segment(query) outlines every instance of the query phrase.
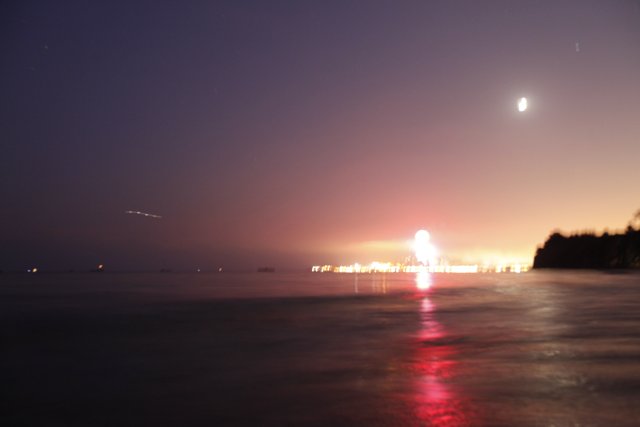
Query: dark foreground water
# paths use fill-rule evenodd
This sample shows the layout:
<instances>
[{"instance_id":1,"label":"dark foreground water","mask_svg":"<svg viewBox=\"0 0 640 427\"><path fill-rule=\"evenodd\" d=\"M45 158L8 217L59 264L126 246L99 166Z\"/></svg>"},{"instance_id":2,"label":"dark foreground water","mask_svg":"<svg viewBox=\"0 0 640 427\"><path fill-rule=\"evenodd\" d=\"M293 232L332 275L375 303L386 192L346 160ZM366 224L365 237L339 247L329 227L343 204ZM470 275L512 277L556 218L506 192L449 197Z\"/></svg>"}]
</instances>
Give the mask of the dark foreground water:
<instances>
[{"instance_id":1,"label":"dark foreground water","mask_svg":"<svg viewBox=\"0 0 640 427\"><path fill-rule=\"evenodd\" d=\"M218 426L222 425L491 426L640 426L640 275L569 272L536 272L517 275L433 275L416 280L414 275L254 274L138 274L0 275L0 426Z\"/></svg>"}]
</instances>

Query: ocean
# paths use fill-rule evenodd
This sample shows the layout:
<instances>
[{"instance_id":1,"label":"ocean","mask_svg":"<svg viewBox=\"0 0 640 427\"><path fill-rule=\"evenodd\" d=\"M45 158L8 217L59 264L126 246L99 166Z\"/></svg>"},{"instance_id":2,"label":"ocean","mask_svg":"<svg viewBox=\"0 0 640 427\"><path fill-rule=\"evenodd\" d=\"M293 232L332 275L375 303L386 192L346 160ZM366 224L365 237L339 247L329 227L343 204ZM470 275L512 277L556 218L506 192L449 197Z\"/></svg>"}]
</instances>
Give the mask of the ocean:
<instances>
[{"instance_id":1,"label":"ocean","mask_svg":"<svg viewBox=\"0 0 640 427\"><path fill-rule=\"evenodd\" d=\"M537 271L520 274L434 274L418 277L411 274L256 273L58 274L0 274L0 424L4 426L239 426L333 425L372 426L640 426L640 274L566 271Z\"/></svg>"}]
</instances>

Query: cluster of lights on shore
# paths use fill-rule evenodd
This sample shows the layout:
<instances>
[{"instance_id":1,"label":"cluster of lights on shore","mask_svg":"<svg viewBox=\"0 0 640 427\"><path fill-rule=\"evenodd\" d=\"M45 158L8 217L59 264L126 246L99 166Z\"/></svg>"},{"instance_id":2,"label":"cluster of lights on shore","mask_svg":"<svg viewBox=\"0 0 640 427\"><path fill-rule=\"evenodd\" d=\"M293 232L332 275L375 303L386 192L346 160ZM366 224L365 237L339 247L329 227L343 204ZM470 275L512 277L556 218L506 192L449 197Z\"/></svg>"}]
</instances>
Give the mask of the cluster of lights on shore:
<instances>
[{"instance_id":1,"label":"cluster of lights on shore","mask_svg":"<svg viewBox=\"0 0 640 427\"><path fill-rule=\"evenodd\" d=\"M503 262L491 265L487 264L474 264L452 265L446 262L442 258L438 258L439 252L431 242L429 232L425 230L418 230L415 235L413 248L417 264L410 264L374 261L368 264L355 263L350 265L342 265L336 266L327 264L312 266L311 271L322 273L332 272L337 273L416 273L421 274L434 273L520 273L528 271L531 266L527 264ZM104 271L104 265L100 263L95 271L100 272ZM34 267L26 271L29 273L38 273L38 268ZM222 266L217 271L222 272ZM197 272L201 271L198 267Z\"/></svg>"},{"instance_id":2,"label":"cluster of lights on shore","mask_svg":"<svg viewBox=\"0 0 640 427\"><path fill-rule=\"evenodd\" d=\"M482 264L451 265L438 258L438 252L436 248L430 241L430 234L425 230L419 230L415 236L413 248L417 264L410 264L386 262L372 262L368 264L355 263L350 265L316 265L311 268L311 272L356 273L475 273L521 273L530 270L530 265L519 263L502 262L494 265Z\"/></svg>"}]
</instances>

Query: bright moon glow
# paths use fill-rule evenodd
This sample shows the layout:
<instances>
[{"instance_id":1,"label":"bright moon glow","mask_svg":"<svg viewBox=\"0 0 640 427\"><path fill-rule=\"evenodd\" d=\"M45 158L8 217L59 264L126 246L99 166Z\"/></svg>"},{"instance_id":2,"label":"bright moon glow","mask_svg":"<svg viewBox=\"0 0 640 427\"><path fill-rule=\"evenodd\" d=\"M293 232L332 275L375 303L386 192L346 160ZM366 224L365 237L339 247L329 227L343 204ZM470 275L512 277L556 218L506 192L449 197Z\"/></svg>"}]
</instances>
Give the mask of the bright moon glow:
<instances>
[{"instance_id":1,"label":"bright moon glow","mask_svg":"<svg viewBox=\"0 0 640 427\"><path fill-rule=\"evenodd\" d=\"M519 112L523 112L527 110L528 106L528 102L526 97L523 97L518 100L518 102L517 107Z\"/></svg>"}]
</instances>

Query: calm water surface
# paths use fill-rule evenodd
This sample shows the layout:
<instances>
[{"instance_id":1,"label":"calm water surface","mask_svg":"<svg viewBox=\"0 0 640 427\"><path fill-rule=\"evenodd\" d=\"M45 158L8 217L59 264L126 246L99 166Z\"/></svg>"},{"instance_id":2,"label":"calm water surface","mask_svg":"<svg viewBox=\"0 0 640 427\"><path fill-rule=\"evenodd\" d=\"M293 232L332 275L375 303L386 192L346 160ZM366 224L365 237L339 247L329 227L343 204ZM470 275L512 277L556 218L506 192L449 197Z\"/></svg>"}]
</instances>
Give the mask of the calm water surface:
<instances>
[{"instance_id":1,"label":"calm water surface","mask_svg":"<svg viewBox=\"0 0 640 427\"><path fill-rule=\"evenodd\" d=\"M493 426L640 426L640 275L635 273L535 272L526 274L414 275L258 274L136 274L0 275L0 314L1 362L0 421L4 425L46 426L141 425L254 425Z\"/></svg>"}]
</instances>

